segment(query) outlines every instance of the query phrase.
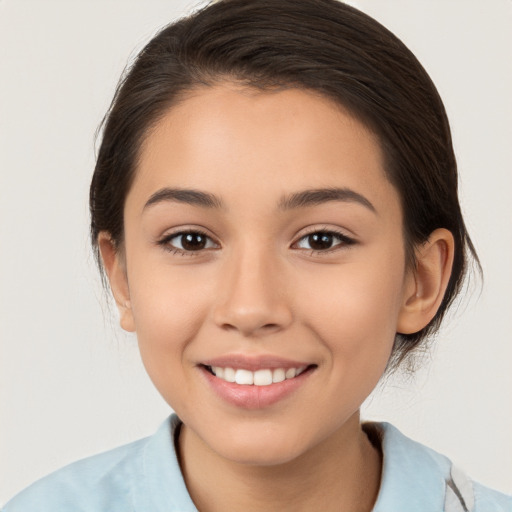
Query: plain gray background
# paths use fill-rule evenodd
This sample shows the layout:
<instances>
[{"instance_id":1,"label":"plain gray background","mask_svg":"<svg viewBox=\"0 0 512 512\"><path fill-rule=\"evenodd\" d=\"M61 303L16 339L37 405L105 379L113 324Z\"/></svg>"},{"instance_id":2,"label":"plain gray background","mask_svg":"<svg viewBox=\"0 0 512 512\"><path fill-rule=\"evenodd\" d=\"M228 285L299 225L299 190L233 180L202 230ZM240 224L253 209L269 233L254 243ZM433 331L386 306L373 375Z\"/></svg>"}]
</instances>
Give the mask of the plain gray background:
<instances>
[{"instance_id":1,"label":"plain gray background","mask_svg":"<svg viewBox=\"0 0 512 512\"><path fill-rule=\"evenodd\" d=\"M117 80L127 61L160 26L197 5L187 0L92 1L2 0L0 8L0 503L39 477L67 463L152 433L170 411L146 376L139 360L135 339L119 331L115 314L109 315L88 244L87 193L94 162L93 135L111 99ZM408 435L444 453L476 479L504 491L512 492L512 334L512 208L511 204L512 84L512 3L508 0L475 1L461 0L362 0L350 2L384 23L414 51L437 84L450 116L461 175L461 196L468 226L479 252L485 272L485 286L457 309L424 362L424 367L414 378L395 377L371 398L363 410L366 418L390 421Z\"/></svg>"}]
</instances>

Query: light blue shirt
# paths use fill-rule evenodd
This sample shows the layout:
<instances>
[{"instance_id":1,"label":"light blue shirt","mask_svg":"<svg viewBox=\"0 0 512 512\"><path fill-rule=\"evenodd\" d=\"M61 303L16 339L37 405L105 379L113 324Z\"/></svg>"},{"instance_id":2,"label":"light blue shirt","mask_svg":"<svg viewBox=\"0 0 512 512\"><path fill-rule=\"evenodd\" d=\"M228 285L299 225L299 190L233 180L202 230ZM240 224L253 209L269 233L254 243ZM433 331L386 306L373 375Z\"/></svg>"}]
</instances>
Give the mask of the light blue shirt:
<instances>
[{"instance_id":1,"label":"light blue shirt","mask_svg":"<svg viewBox=\"0 0 512 512\"><path fill-rule=\"evenodd\" d=\"M181 473L173 441L176 428L181 422L176 415L171 415L153 436L71 464L34 483L7 503L1 512L198 512L189 495ZM459 471L455 469L447 458L428 448L407 438L392 426L386 423L373 423L382 440L383 466L381 486L373 512L512 512L512 496L507 496L472 482Z\"/></svg>"}]
</instances>

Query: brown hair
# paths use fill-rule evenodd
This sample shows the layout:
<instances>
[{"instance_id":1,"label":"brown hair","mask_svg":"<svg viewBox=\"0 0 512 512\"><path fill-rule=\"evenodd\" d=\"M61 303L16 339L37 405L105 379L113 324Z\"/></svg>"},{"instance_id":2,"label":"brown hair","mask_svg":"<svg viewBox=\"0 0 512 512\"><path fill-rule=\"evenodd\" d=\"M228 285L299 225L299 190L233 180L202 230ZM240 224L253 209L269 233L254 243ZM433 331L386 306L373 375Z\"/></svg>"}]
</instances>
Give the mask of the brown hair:
<instances>
[{"instance_id":1,"label":"brown hair","mask_svg":"<svg viewBox=\"0 0 512 512\"><path fill-rule=\"evenodd\" d=\"M436 331L447 309L460 290L466 272L468 252L478 259L465 227L458 200L456 163L447 116L437 90L421 64L399 39L375 20L354 8L335 0L221 0L164 28L142 50L119 84L110 108L104 120L102 138L90 191L91 236L101 270L97 241L100 231L108 232L116 246L121 246L123 239L123 207L136 170L139 150L150 128L186 93L199 86L209 86L228 80L265 90L272 88L296 88L316 91L341 105L377 134L385 157L385 172L400 194L404 216L404 235L409 264L414 265L414 246L423 243L436 228L444 227L451 231L455 240L455 256L450 280L442 303L433 320L422 331L407 335L397 334L392 361L395 366L426 337Z\"/></svg>"}]
</instances>

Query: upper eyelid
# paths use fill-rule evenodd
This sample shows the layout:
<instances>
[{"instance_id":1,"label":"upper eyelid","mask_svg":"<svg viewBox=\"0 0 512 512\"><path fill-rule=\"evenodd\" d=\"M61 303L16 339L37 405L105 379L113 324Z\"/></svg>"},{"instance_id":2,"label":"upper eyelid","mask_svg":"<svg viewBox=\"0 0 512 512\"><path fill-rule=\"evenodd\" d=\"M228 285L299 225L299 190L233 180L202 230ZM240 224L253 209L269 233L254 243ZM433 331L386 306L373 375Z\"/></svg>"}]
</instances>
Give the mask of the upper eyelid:
<instances>
[{"instance_id":1,"label":"upper eyelid","mask_svg":"<svg viewBox=\"0 0 512 512\"><path fill-rule=\"evenodd\" d=\"M176 237L192 233L200 234L208 238L213 242L220 247L222 246L218 238L207 229L202 227L188 226L190 227L180 227L175 230L164 234L157 239L157 244L166 243ZM319 227L319 225L302 228L307 230L295 236L291 245L291 246L295 245L306 237L316 233L327 233L339 237L339 238L356 242L356 239L352 234L347 234L345 229L326 226Z\"/></svg>"},{"instance_id":2,"label":"upper eyelid","mask_svg":"<svg viewBox=\"0 0 512 512\"><path fill-rule=\"evenodd\" d=\"M300 230L296 236L294 241L298 241L303 238L316 233L327 233L339 236L343 238L350 239L356 241L356 236L346 229L334 227L326 226L319 227L317 226L311 226L307 228L303 228L307 231Z\"/></svg>"},{"instance_id":3,"label":"upper eyelid","mask_svg":"<svg viewBox=\"0 0 512 512\"><path fill-rule=\"evenodd\" d=\"M316 254L324 254L326 255L340 250L349 248L357 244L357 239L353 236L346 235L341 229L327 228L315 228L295 238L295 241L291 244L290 248L305 251ZM326 233L338 238L340 242L327 249L312 249L295 247L303 240L314 233Z\"/></svg>"},{"instance_id":4,"label":"upper eyelid","mask_svg":"<svg viewBox=\"0 0 512 512\"><path fill-rule=\"evenodd\" d=\"M201 254L220 248L220 244L213 237L201 230L195 229L182 229L166 234L156 240L156 245L161 247L171 253L198 257ZM205 237L211 241L216 247L207 247L197 250L189 250L177 247L170 243L174 239L191 233L198 234Z\"/></svg>"},{"instance_id":5,"label":"upper eyelid","mask_svg":"<svg viewBox=\"0 0 512 512\"><path fill-rule=\"evenodd\" d=\"M190 226L188 227L179 227L174 230L163 232L165 233L161 235L156 239L159 241L165 240L169 240L173 238L181 235L185 235L191 233L196 233L205 236L209 238L216 243L219 244L218 238L214 235L208 229L201 227Z\"/></svg>"},{"instance_id":6,"label":"upper eyelid","mask_svg":"<svg viewBox=\"0 0 512 512\"><path fill-rule=\"evenodd\" d=\"M188 229L190 230L182 229L177 231L165 234L155 240L155 245L165 249L166 251L184 255L197 256L204 253L221 248L219 242L214 238L208 234L200 230L194 229L196 230ZM197 250L189 250L178 247L170 243L174 239L190 233L195 233L204 236L210 240L215 247L207 247Z\"/></svg>"}]
</instances>

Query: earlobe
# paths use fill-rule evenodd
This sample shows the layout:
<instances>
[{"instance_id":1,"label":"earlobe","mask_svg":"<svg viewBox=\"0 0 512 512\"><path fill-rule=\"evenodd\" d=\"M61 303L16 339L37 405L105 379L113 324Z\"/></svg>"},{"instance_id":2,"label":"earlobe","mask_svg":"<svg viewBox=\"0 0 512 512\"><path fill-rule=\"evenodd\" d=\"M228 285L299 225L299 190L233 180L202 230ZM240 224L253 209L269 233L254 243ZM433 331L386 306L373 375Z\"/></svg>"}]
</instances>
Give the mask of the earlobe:
<instances>
[{"instance_id":1,"label":"earlobe","mask_svg":"<svg viewBox=\"0 0 512 512\"><path fill-rule=\"evenodd\" d=\"M115 246L108 232L100 232L98 239L98 245L105 270L109 281L110 287L120 315L120 324L123 329L130 332L135 332L135 327L131 305L128 282L124 258L122 254Z\"/></svg>"},{"instance_id":2,"label":"earlobe","mask_svg":"<svg viewBox=\"0 0 512 512\"><path fill-rule=\"evenodd\" d=\"M442 301L450 278L454 254L454 239L452 233L446 229L440 228L431 233L429 239L416 250L416 267L408 273L404 287L403 303L398 319L397 332L404 334L410 334L420 331L430 322L435 315Z\"/></svg>"}]
</instances>

